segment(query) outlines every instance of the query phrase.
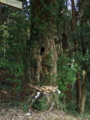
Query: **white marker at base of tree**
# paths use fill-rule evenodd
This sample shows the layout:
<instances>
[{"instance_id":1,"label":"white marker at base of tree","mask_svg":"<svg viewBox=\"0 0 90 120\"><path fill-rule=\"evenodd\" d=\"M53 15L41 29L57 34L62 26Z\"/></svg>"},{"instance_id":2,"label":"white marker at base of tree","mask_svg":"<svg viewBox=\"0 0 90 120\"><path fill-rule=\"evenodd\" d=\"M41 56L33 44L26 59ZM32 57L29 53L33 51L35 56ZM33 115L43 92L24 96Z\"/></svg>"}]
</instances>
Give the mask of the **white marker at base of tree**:
<instances>
[{"instance_id":1,"label":"white marker at base of tree","mask_svg":"<svg viewBox=\"0 0 90 120\"><path fill-rule=\"evenodd\" d=\"M22 2L21 2L17 0L0 0L0 4L2 4L13 7L18 9L22 9Z\"/></svg>"}]
</instances>

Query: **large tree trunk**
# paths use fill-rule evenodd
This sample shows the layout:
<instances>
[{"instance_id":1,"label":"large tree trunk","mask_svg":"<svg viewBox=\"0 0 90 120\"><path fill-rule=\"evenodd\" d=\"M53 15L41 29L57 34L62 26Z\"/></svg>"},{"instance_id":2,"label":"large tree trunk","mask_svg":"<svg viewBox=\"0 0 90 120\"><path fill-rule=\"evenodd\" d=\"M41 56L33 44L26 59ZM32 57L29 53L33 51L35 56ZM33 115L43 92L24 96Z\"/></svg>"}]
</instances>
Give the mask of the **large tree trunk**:
<instances>
[{"instance_id":1,"label":"large tree trunk","mask_svg":"<svg viewBox=\"0 0 90 120\"><path fill-rule=\"evenodd\" d=\"M31 24L31 43L33 43L34 47L35 48L31 49L32 58L31 59L31 81L29 81L33 84L45 85L55 85L56 78L57 74L57 55L55 43L54 38L56 27L56 23L54 19L55 18L56 6L56 1L48 0L50 1L42 0L37 0L34 2L35 1L31 1L31 7L32 5L31 13L32 17Z\"/></svg>"}]
</instances>

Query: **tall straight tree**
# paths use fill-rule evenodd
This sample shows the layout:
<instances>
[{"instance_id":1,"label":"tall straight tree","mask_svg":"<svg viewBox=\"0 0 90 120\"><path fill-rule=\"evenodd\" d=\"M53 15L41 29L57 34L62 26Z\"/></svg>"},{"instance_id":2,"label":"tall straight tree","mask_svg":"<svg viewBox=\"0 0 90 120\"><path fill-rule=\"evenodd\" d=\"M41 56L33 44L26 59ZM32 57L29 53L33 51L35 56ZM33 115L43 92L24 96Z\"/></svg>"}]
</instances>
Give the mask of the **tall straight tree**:
<instances>
[{"instance_id":1,"label":"tall straight tree","mask_svg":"<svg viewBox=\"0 0 90 120\"><path fill-rule=\"evenodd\" d=\"M87 36L87 37L86 39L84 35L86 35L83 33L86 33L87 35L87 31L85 30L84 29L85 24L87 27L88 23L88 19L90 19L90 16L86 14L89 13L90 10L86 8L88 8L88 5L90 5L90 3L82 1L81 6L82 12L83 10L83 15L81 19L80 25L81 29L81 37L80 35L81 39L81 47L82 51L80 52L82 52L82 56L85 57L87 53L88 49L88 46L87 48L88 44L88 39L87 41L88 35ZM82 75L81 90L81 96L80 109L80 113L84 112L85 107L86 95L86 91L87 77L87 72L88 68L87 63L85 63L83 64ZM87 47L86 45L87 44Z\"/></svg>"},{"instance_id":2,"label":"tall straight tree","mask_svg":"<svg viewBox=\"0 0 90 120\"><path fill-rule=\"evenodd\" d=\"M31 34L30 45L34 46L30 49L31 52L31 71L31 77L30 81L32 84L47 85L55 85L56 78L57 74L57 54L55 44L54 38L56 31L56 21L57 3L58 5L57 0L47 0L49 1L43 0L37 0L35 1L31 0Z\"/></svg>"},{"instance_id":3,"label":"tall straight tree","mask_svg":"<svg viewBox=\"0 0 90 120\"><path fill-rule=\"evenodd\" d=\"M77 111L80 113L84 112L85 102L86 94L86 90L87 76L87 66L86 64L84 64L80 66L83 66L81 70L81 71L78 72L77 75L76 89L77 97L76 95L77 99ZM86 21L84 13L85 9L84 11L85 8L83 6L83 2L81 1L79 5L79 12L80 12L82 13L78 13L84 18L83 19L81 18L79 19L80 23L80 34L81 44L79 44L79 42L78 41L80 40L76 41L77 42L73 41L74 43L74 53L78 53L79 52L78 50L78 43L80 46L79 47L81 47L81 52L83 57L85 57L86 52L86 48L85 43L86 42L84 37L83 34L84 34L82 29L85 24L86 24L85 21ZM72 4L72 25L74 34L76 35L77 30L76 21L75 9L74 0L71 0ZM82 10L83 12L81 12ZM82 15L83 13L83 16Z\"/></svg>"},{"instance_id":4,"label":"tall straight tree","mask_svg":"<svg viewBox=\"0 0 90 120\"><path fill-rule=\"evenodd\" d=\"M80 111L80 107L81 93L81 86L80 77L80 73L78 71L77 75L76 88L76 94L77 104L77 108L76 108L79 113ZM74 0L71 0L72 6L72 26L73 32L76 32L76 21L75 8L75 4ZM76 54L77 50L76 51L77 47L76 49L77 45L76 45L75 41L73 41L74 43L74 51Z\"/></svg>"}]
</instances>

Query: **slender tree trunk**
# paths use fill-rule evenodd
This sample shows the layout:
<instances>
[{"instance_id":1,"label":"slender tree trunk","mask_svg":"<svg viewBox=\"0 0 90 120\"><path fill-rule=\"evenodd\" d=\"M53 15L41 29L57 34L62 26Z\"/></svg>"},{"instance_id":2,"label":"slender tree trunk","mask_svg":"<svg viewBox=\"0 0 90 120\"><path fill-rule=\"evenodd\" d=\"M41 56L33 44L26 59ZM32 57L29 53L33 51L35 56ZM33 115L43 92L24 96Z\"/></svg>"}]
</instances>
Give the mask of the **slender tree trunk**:
<instances>
[{"instance_id":1,"label":"slender tree trunk","mask_svg":"<svg viewBox=\"0 0 90 120\"><path fill-rule=\"evenodd\" d=\"M76 28L76 21L75 8L75 4L74 0L71 0L72 8L72 24L74 32Z\"/></svg>"},{"instance_id":2,"label":"slender tree trunk","mask_svg":"<svg viewBox=\"0 0 90 120\"><path fill-rule=\"evenodd\" d=\"M86 88L87 76L87 71L85 70L83 70L82 74L83 76L81 88L81 96L80 109L80 113L83 113L84 112L85 104L86 92Z\"/></svg>"},{"instance_id":3,"label":"slender tree trunk","mask_svg":"<svg viewBox=\"0 0 90 120\"><path fill-rule=\"evenodd\" d=\"M85 104L86 94L86 90L87 76L87 65L83 65L82 77L81 88L81 96L80 109L80 113L83 113L84 112ZM85 56L86 52L86 47L84 43L84 39L82 34L82 30L81 33L81 40L82 52L83 58ZM83 20L81 23L83 24Z\"/></svg>"},{"instance_id":4,"label":"slender tree trunk","mask_svg":"<svg viewBox=\"0 0 90 120\"><path fill-rule=\"evenodd\" d=\"M78 72L77 75L76 87L76 91L77 101L77 106L76 110L79 112L80 112L80 108L81 96L81 83L80 72Z\"/></svg>"},{"instance_id":5,"label":"slender tree trunk","mask_svg":"<svg viewBox=\"0 0 90 120\"><path fill-rule=\"evenodd\" d=\"M82 94L81 93L82 89L81 86L81 82L79 81L81 81L80 77L80 73L77 73L77 77L76 86L76 93L77 105L76 109L80 114L81 108L81 98ZM72 26L73 32L76 32L76 20L75 9L75 5L74 0L71 0L72 6ZM74 52L77 52L77 45L73 40L74 44Z\"/></svg>"},{"instance_id":6,"label":"slender tree trunk","mask_svg":"<svg viewBox=\"0 0 90 120\"><path fill-rule=\"evenodd\" d=\"M0 26L2 21L1 19L2 15L2 11L1 4L0 5ZM2 34L0 30L0 40L2 40Z\"/></svg>"},{"instance_id":7,"label":"slender tree trunk","mask_svg":"<svg viewBox=\"0 0 90 120\"><path fill-rule=\"evenodd\" d=\"M26 98L26 89L28 85L27 84L27 70L24 71L23 80L23 88L21 96L21 100L24 101Z\"/></svg>"},{"instance_id":8,"label":"slender tree trunk","mask_svg":"<svg viewBox=\"0 0 90 120\"><path fill-rule=\"evenodd\" d=\"M24 101L26 99L26 95L27 89L29 78L28 72L29 66L26 65L29 65L29 59L28 61L29 57L27 56L28 54L27 55L28 51L25 49L24 48L22 57L23 59L23 64L25 67L24 71L23 72L23 83L22 81L23 87L21 96L21 100Z\"/></svg>"},{"instance_id":9,"label":"slender tree trunk","mask_svg":"<svg viewBox=\"0 0 90 120\"><path fill-rule=\"evenodd\" d=\"M77 74L76 90L77 104L77 111L80 113L84 112L85 101L85 97L86 85L86 79L87 81L86 74L87 74L86 71L86 67L84 66L85 69L83 69L83 79L81 83L80 80L80 73ZM72 6L72 21L73 31L76 32L76 20L75 9L75 5L74 0L71 0ZM83 57L85 55L86 51L86 49L83 41L82 34L81 37L81 41L82 49ZM77 52L77 49L76 51L77 47L77 45L74 41L74 52Z\"/></svg>"},{"instance_id":10,"label":"slender tree trunk","mask_svg":"<svg viewBox=\"0 0 90 120\"><path fill-rule=\"evenodd\" d=\"M1 3L0 6L0 26L1 24L1 16L2 12L1 7Z\"/></svg>"}]
</instances>

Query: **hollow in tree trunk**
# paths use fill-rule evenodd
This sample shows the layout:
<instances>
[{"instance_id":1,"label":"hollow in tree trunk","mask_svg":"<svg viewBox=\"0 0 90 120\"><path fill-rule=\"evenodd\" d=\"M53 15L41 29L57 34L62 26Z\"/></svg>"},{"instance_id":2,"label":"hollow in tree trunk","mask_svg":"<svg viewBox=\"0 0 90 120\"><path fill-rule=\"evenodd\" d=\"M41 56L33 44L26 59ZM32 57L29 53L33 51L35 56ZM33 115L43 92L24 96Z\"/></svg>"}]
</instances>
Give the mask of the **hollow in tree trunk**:
<instances>
[{"instance_id":1,"label":"hollow in tree trunk","mask_svg":"<svg viewBox=\"0 0 90 120\"><path fill-rule=\"evenodd\" d=\"M34 1L31 1L31 5L32 7L31 12L32 16L31 25L31 37L30 41L33 42L35 48L31 49L32 56L31 61L31 81L29 81L33 84L45 85L54 85L56 80L57 72L57 55L55 43L54 39L56 27L56 23L54 19L55 17L55 13L57 9L56 6L57 2L56 0L54 1L48 0L50 1L42 0L38 0Z\"/></svg>"}]
</instances>

